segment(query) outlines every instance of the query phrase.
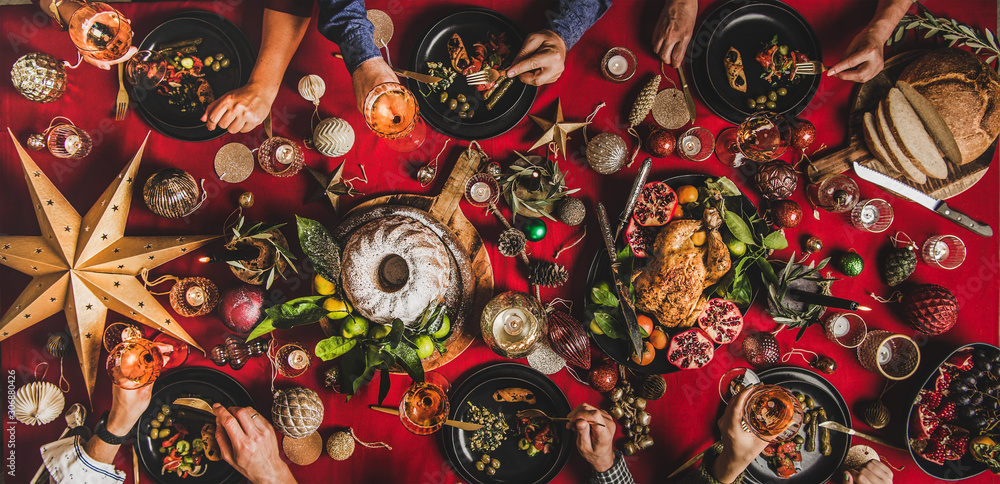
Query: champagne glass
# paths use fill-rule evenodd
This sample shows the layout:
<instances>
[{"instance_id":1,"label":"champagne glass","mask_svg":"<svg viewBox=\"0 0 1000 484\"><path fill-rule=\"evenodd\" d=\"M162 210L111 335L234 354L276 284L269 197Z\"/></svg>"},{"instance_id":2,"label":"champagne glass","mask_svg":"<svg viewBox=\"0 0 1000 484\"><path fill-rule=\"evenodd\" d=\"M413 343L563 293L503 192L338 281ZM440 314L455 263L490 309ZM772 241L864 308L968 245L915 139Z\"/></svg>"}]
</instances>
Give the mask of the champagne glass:
<instances>
[{"instance_id":1,"label":"champagne glass","mask_svg":"<svg viewBox=\"0 0 1000 484\"><path fill-rule=\"evenodd\" d=\"M159 344L141 337L136 337L122 342L112 349L106 363L108 373L114 385L127 390L136 390L154 382L159 375L164 365L164 356L161 351Z\"/></svg>"},{"instance_id":2,"label":"champagne glass","mask_svg":"<svg viewBox=\"0 0 1000 484\"><path fill-rule=\"evenodd\" d=\"M127 81L137 88L143 90L151 90L159 86L165 77L167 70L167 63L161 54L157 52L149 50L140 50L128 60L125 66L125 73Z\"/></svg>"},{"instance_id":3,"label":"champagne glass","mask_svg":"<svg viewBox=\"0 0 1000 484\"><path fill-rule=\"evenodd\" d=\"M720 162L729 166L741 166L744 157L759 162L766 162L779 158L787 150L791 143L792 132L791 127L783 116L772 112L762 111L746 118L735 131L735 144L732 140L734 133L728 130L720 132L716 152Z\"/></svg>"},{"instance_id":4,"label":"champagne glass","mask_svg":"<svg viewBox=\"0 0 1000 484\"><path fill-rule=\"evenodd\" d=\"M806 186L807 196L811 203L831 213L841 213L853 210L860 198L859 188L855 181L849 177L842 175L837 175Z\"/></svg>"},{"instance_id":5,"label":"champagne glass","mask_svg":"<svg viewBox=\"0 0 1000 484\"><path fill-rule=\"evenodd\" d=\"M784 441L796 435L804 420L804 414L801 404L795 396L785 388L774 385L758 385L744 403L744 413L743 422L745 429L750 431L762 439L768 441Z\"/></svg>"},{"instance_id":6,"label":"champagne glass","mask_svg":"<svg viewBox=\"0 0 1000 484\"><path fill-rule=\"evenodd\" d=\"M81 55L100 61L112 61L122 58L131 48L133 33L128 19L110 5L100 2L85 2L71 17L68 27L71 39L78 49Z\"/></svg>"},{"instance_id":7,"label":"champagne glass","mask_svg":"<svg viewBox=\"0 0 1000 484\"><path fill-rule=\"evenodd\" d=\"M422 144L426 135L426 127L419 115L419 108L415 96L404 85L393 82L388 82L379 85L372 89L367 95L363 105L363 112L366 122L371 130L380 137L387 140L390 147L397 151L406 152L412 151Z\"/></svg>"},{"instance_id":8,"label":"champagne glass","mask_svg":"<svg viewBox=\"0 0 1000 484\"><path fill-rule=\"evenodd\" d=\"M426 373L424 382L413 382L401 400L399 407L399 414L400 420L404 427L411 432L418 435L427 435L439 430L447 419L450 409L450 405L446 392L449 384L444 377L437 373Z\"/></svg>"},{"instance_id":9,"label":"champagne glass","mask_svg":"<svg viewBox=\"0 0 1000 484\"><path fill-rule=\"evenodd\" d=\"M732 398L748 387L760 384L761 381L758 375L750 369L745 367L736 367L730 369L724 373L719 382L719 390L720 396L724 403L728 404Z\"/></svg>"}]
</instances>

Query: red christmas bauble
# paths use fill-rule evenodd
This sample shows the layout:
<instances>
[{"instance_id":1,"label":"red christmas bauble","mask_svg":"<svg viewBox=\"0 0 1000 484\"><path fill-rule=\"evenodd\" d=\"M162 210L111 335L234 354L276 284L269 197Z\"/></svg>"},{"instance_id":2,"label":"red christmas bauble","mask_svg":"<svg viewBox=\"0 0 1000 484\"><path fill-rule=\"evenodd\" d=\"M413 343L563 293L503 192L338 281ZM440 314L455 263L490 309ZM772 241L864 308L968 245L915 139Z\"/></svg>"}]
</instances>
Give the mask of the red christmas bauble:
<instances>
[{"instance_id":1,"label":"red christmas bauble","mask_svg":"<svg viewBox=\"0 0 1000 484\"><path fill-rule=\"evenodd\" d=\"M803 212L800 205L795 201L787 199L771 201L770 212L770 218L772 223L779 228L792 228L798 225L802 220L803 216Z\"/></svg>"},{"instance_id":2,"label":"red christmas bauble","mask_svg":"<svg viewBox=\"0 0 1000 484\"><path fill-rule=\"evenodd\" d=\"M588 380L591 387L600 392L607 392L612 390L615 386L618 380L618 370L616 365L609 361L604 361L591 369L588 375Z\"/></svg>"},{"instance_id":3,"label":"red christmas bauble","mask_svg":"<svg viewBox=\"0 0 1000 484\"><path fill-rule=\"evenodd\" d=\"M265 294L264 290L257 286L244 284L227 290L222 296L219 305L219 315L226 327L237 333L246 334L264 317L264 304Z\"/></svg>"},{"instance_id":4,"label":"red christmas bauble","mask_svg":"<svg viewBox=\"0 0 1000 484\"><path fill-rule=\"evenodd\" d=\"M956 324L958 316L958 305L956 297L947 289L939 285L933 284L921 284L904 295L901 301L903 306L903 315L912 328L929 335L937 335L948 331Z\"/></svg>"},{"instance_id":5,"label":"red christmas bauble","mask_svg":"<svg viewBox=\"0 0 1000 484\"><path fill-rule=\"evenodd\" d=\"M762 331L749 334L744 338L742 345L744 356L748 363L755 369L760 370L768 368L776 364L780 357L780 346L775 336L771 332Z\"/></svg>"},{"instance_id":6,"label":"red christmas bauble","mask_svg":"<svg viewBox=\"0 0 1000 484\"><path fill-rule=\"evenodd\" d=\"M653 156L659 158L664 158L674 153L676 145L676 137L668 131L661 129L654 129L647 138L646 145L647 151Z\"/></svg>"},{"instance_id":7,"label":"red christmas bauble","mask_svg":"<svg viewBox=\"0 0 1000 484\"><path fill-rule=\"evenodd\" d=\"M817 133L816 127L810 121L804 120L800 120L794 130L792 138L792 145L800 150L804 150L810 146L815 141Z\"/></svg>"}]
</instances>

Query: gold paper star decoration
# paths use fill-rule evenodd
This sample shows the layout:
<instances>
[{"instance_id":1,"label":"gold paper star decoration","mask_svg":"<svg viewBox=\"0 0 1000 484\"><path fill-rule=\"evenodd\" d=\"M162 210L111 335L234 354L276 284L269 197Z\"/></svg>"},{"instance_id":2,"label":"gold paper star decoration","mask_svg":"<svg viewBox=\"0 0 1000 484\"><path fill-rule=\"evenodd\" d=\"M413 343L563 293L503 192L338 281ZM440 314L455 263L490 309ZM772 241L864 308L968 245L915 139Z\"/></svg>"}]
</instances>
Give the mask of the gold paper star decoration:
<instances>
[{"instance_id":1,"label":"gold paper star decoration","mask_svg":"<svg viewBox=\"0 0 1000 484\"><path fill-rule=\"evenodd\" d=\"M330 202L336 214L339 210L339 197L342 195L357 195L362 194L346 183L342 180L345 161L343 162L330 174L325 174L307 165L307 169L320 185L320 189L307 201L307 203L320 200L325 196Z\"/></svg>"},{"instance_id":2,"label":"gold paper star decoration","mask_svg":"<svg viewBox=\"0 0 1000 484\"><path fill-rule=\"evenodd\" d=\"M561 99L557 98L557 109L554 121L549 121L534 115L528 116L546 132L543 135L528 151L532 151L541 146L554 142L556 146L555 150L556 154L561 153L566 157L566 144L569 139L568 134L589 124L589 122L575 123L565 122L561 105Z\"/></svg>"},{"instance_id":3,"label":"gold paper star decoration","mask_svg":"<svg viewBox=\"0 0 1000 484\"><path fill-rule=\"evenodd\" d=\"M106 316L110 310L159 330L204 351L168 313L135 276L143 270L150 270L206 244L218 236L181 236L125 237L124 233L137 172L145 145L145 140L132 160L120 173L90 210L82 217L38 167L10 132L21 161L42 236L0 236L0 264L32 276L31 282L0 320L0 341L5 339L63 310L73 338L88 392L92 396L96 381Z\"/></svg>"}]
</instances>

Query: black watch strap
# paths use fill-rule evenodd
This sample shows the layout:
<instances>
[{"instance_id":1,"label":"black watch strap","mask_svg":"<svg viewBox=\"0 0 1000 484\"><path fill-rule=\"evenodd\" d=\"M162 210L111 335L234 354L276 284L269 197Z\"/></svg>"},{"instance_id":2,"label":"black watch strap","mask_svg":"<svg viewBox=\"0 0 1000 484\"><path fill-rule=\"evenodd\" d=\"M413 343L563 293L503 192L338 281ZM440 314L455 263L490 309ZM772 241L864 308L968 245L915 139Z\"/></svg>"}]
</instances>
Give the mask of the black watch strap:
<instances>
[{"instance_id":1,"label":"black watch strap","mask_svg":"<svg viewBox=\"0 0 1000 484\"><path fill-rule=\"evenodd\" d=\"M128 439L129 435L121 436L116 435L107 430L106 423L108 414L106 411L97 426L95 432L99 439L111 445L123 445Z\"/></svg>"}]
</instances>

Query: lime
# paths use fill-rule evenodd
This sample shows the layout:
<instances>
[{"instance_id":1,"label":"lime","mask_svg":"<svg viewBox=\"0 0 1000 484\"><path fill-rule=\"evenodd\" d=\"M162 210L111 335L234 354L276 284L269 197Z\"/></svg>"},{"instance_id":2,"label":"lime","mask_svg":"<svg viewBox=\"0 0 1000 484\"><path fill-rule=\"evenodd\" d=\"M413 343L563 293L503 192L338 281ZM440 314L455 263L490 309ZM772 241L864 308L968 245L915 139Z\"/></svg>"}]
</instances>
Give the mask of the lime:
<instances>
[{"instance_id":1,"label":"lime","mask_svg":"<svg viewBox=\"0 0 1000 484\"><path fill-rule=\"evenodd\" d=\"M371 324L367 332L368 337L373 339L378 340L385 338L391 331L391 326L383 324Z\"/></svg>"},{"instance_id":2,"label":"lime","mask_svg":"<svg viewBox=\"0 0 1000 484\"><path fill-rule=\"evenodd\" d=\"M335 284L325 279L320 275L318 274L314 276L313 283L313 289L316 294L321 295L330 295L335 293L337 288Z\"/></svg>"},{"instance_id":3,"label":"lime","mask_svg":"<svg viewBox=\"0 0 1000 484\"><path fill-rule=\"evenodd\" d=\"M433 337L438 340L441 340L447 337L451 329L450 324L450 319L447 314L443 314L442 324L440 329L432 334Z\"/></svg>"},{"instance_id":4,"label":"lime","mask_svg":"<svg viewBox=\"0 0 1000 484\"><path fill-rule=\"evenodd\" d=\"M422 359L431 356L434 350L433 342L430 335L419 335L414 342L416 349L417 356Z\"/></svg>"},{"instance_id":5,"label":"lime","mask_svg":"<svg viewBox=\"0 0 1000 484\"><path fill-rule=\"evenodd\" d=\"M362 316L352 315L352 316L344 318L341 323L341 330L342 336L349 339L366 334L369 326L369 321Z\"/></svg>"},{"instance_id":6,"label":"lime","mask_svg":"<svg viewBox=\"0 0 1000 484\"><path fill-rule=\"evenodd\" d=\"M853 277L859 275L862 271L864 267L864 261L860 255L854 252L846 252L836 259L835 265L838 270L848 277Z\"/></svg>"},{"instance_id":7,"label":"lime","mask_svg":"<svg viewBox=\"0 0 1000 484\"><path fill-rule=\"evenodd\" d=\"M592 333L597 334L604 334L603 330L602 330L598 324L597 325L596 319L592 319L590 323L590 329Z\"/></svg>"},{"instance_id":8,"label":"lime","mask_svg":"<svg viewBox=\"0 0 1000 484\"><path fill-rule=\"evenodd\" d=\"M342 300L334 296L330 296L323 301L323 308L328 311L327 317L332 320L337 320L345 318L350 314L352 309L350 305L346 300Z\"/></svg>"},{"instance_id":9,"label":"lime","mask_svg":"<svg viewBox=\"0 0 1000 484\"><path fill-rule=\"evenodd\" d=\"M599 289L610 292L611 288L609 282L605 281L600 281L595 283L593 287ZM592 290L590 297L593 303L600 304L600 302L595 297Z\"/></svg>"},{"instance_id":10,"label":"lime","mask_svg":"<svg viewBox=\"0 0 1000 484\"><path fill-rule=\"evenodd\" d=\"M724 234L723 239L729 250L731 254L735 257L742 257L746 252L747 248L746 244L742 241L729 234Z\"/></svg>"}]
</instances>

